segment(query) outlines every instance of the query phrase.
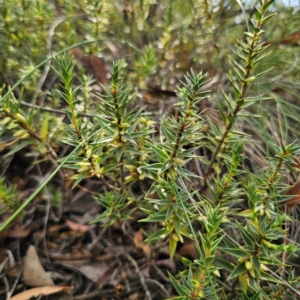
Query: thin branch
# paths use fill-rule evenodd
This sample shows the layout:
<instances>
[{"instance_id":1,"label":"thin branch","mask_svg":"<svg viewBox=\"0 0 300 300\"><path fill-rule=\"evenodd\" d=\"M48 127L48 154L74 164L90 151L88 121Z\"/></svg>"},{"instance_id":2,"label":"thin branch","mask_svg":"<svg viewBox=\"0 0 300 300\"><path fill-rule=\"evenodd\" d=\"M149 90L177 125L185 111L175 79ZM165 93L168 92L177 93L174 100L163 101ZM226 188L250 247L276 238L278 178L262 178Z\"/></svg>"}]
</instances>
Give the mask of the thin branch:
<instances>
[{"instance_id":1,"label":"thin branch","mask_svg":"<svg viewBox=\"0 0 300 300\"><path fill-rule=\"evenodd\" d=\"M150 293L146 284L146 283L145 279L143 275L140 271L138 266L135 260L126 252L124 254L125 256L130 262L135 269L138 275L139 275L140 281L144 289L145 293L145 298L146 300L150 300L152 299Z\"/></svg>"}]
</instances>

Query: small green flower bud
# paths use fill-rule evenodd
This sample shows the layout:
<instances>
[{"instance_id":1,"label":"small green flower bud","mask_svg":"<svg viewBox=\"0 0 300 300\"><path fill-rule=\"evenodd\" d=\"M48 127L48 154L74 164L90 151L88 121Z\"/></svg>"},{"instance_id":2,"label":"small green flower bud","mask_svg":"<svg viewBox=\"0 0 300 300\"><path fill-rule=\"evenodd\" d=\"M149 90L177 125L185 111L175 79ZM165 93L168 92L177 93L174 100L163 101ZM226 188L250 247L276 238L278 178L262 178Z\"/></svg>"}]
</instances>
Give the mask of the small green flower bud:
<instances>
[{"instance_id":1,"label":"small green flower bud","mask_svg":"<svg viewBox=\"0 0 300 300\"><path fill-rule=\"evenodd\" d=\"M118 138L120 133L118 128L116 128L114 132L114 138Z\"/></svg>"},{"instance_id":2,"label":"small green flower bud","mask_svg":"<svg viewBox=\"0 0 300 300\"><path fill-rule=\"evenodd\" d=\"M100 178L101 177L100 168L99 164L95 163L97 164L94 164L95 175Z\"/></svg>"},{"instance_id":3,"label":"small green flower bud","mask_svg":"<svg viewBox=\"0 0 300 300\"><path fill-rule=\"evenodd\" d=\"M270 219L271 217L270 211L267 209L265 211L266 217Z\"/></svg>"},{"instance_id":4,"label":"small green flower bud","mask_svg":"<svg viewBox=\"0 0 300 300\"><path fill-rule=\"evenodd\" d=\"M8 124L7 129L12 129L20 126L18 124L17 125L14 119L13 121L12 121L9 123Z\"/></svg>"},{"instance_id":5,"label":"small green flower bud","mask_svg":"<svg viewBox=\"0 0 300 300\"><path fill-rule=\"evenodd\" d=\"M215 270L214 272L213 270L213 274L220 278L220 274L219 270Z\"/></svg>"},{"instance_id":6,"label":"small green flower bud","mask_svg":"<svg viewBox=\"0 0 300 300\"><path fill-rule=\"evenodd\" d=\"M255 274L254 269L250 269L249 271L248 269L249 274L254 278L256 277Z\"/></svg>"},{"instance_id":7,"label":"small green flower bud","mask_svg":"<svg viewBox=\"0 0 300 300\"><path fill-rule=\"evenodd\" d=\"M204 298L205 296L204 292L202 291L204 290L200 290L198 294L198 295L200 298Z\"/></svg>"},{"instance_id":8,"label":"small green flower bud","mask_svg":"<svg viewBox=\"0 0 300 300\"><path fill-rule=\"evenodd\" d=\"M78 173L81 173L87 171L91 169L91 167L87 166L83 167L81 167L78 171Z\"/></svg>"},{"instance_id":9,"label":"small green flower bud","mask_svg":"<svg viewBox=\"0 0 300 300\"><path fill-rule=\"evenodd\" d=\"M86 157L89 159L91 156L92 152L90 148L86 151Z\"/></svg>"},{"instance_id":10,"label":"small green flower bud","mask_svg":"<svg viewBox=\"0 0 300 300\"><path fill-rule=\"evenodd\" d=\"M249 84L253 82L256 78L255 76L250 76L252 77L247 78L245 81Z\"/></svg>"},{"instance_id":11,"label":"small green flower bud","mask_svg":"<svg viewBox=\"0 0 300 300\"><path fill-rule=\"evenodd\" d=\"M154 125L155 123L156 125L156 122L151 120L149 120L145 123L147 124L145 125L149 127Z\"/></svg>"},{"instance_id":12,"label":"small green flower bud","mask_svg":"<svg viewBox=\"0 0 300 300\"><path fill-rule=\"evenodd\" d=\"M121 124L122 129L123 128L127 128L130 127L130 124L128 123L125 123Z\"/></svg>"},{"instance_id":13,"label":"small green flower bud","mask_svg":"<svg viewBox=\"0 0 300 300\"><path fill-rule=\"evenodd\" d=\"M24 129L20 129L16 131L13 135L13 136L17 137L21 137L26 133L28 132Z\"/></svg>"},{"instance_id":14,"label":"small green flower bud","mask_svg":"<svg viewBox=\"0 0 300 300\"><path fill-rule=\"evenodd\" d=\"M176 157L176 158L173 159L174 164L177 166L181 166L185 164L185 161L181 159Z\"/></svg>"},{"instance_id":15,"label":"small green flower bud","mask_svg":"<svg viewBox=\"0 0 300 300\"><path fill-rule=\"evenodd\" d=\"M260 270L263 271L268 271L268 267L264 264L261 263L260 266Z\"/></svg>"},{"instance_id":16,"label":"small green flower bud","mask_svg":"<svg viewBox=\"0 0 300 300\"><path fill-rule=\"evenodd\" d=\"M239 263L245 262L247 259L246 259L242 257L241 256L238 260Z\"/></svg>"},{"instance_id":17,"label":"small green flower bud","mask_svg":"<svg viewBox=\"0 0 300 300\"><path fill-rule=\"evenodd\" d=\"M84 172L90 170L91 168L91 164L88 162L80 162L76 164L81 167L78 171L78 173Z\"/></svg>"},{"instance_id":18,"label":"small green flower bud","mask_svg":"<svg viewBox=\"0 0 300 300\"><path fill-rule=\"evenodd\" d=\"M140 123L146 124L147 120L146 118L142 117L140 117L139 120Z\"/></svg>"},{"instance_id":19,"label":"small green flower bud","mask_svg":"<svg viewBox=\"0 0 300 300\"><path fill-rule=\"evenodd\" d=\"M136 170L136 166L132 165L125 164L124 167L130 171L132 171Z\"/></svg>"},{"instance_id":20,"label":"small green flower bud","mask_svg":"<svg viewBox=\"0 0 300 300\"><path fill-rule=\"evenodd\" d=\"M253 269L253 263L249 261L246 261L245 264L245 266L248 271Z\"/></svg>"},{"instance_id":21,"label":"small green flower bud","mask_svg":"<svg viewBox=\"0 0 300 300\"><path fill-rule=\"evenodd\" d=\"M18 119L16 120L23 122L21 123L26 123L27 122L26 119L20 114L18 113L14 116Z\"/></svg>"},{"instance_id":22,"label":"small green flower bud","mask_svg":"<svg viewBox=\"0 0 300 300\"><path fill-rule=\"evenodd\" d=\"M135 179L132 175L128 175L130 176L127 176L124 178L126 183L128 183L134 181Z\"/></svg>"},{"instance_id":23,"label":"small green flower bud","mask_svg":"<svg viewBox=\"0 0 300 300\"><path fill-rule=\"evenodd\" d=\"M0 121L0 124L5 125L13 120L9 117L5 117L4 119Z\"/></svg>"},{"instance_id":24,"label":"small green flower bud","mask_svg":"<svg viewBox=\"0 0 300 300\"><path fill-rule=\"evenodd\" d=\"M179 240L178 236L176 235L178 234L172 233L170 237L171 239L178 242Z\"/></svg>"}]
</instances>

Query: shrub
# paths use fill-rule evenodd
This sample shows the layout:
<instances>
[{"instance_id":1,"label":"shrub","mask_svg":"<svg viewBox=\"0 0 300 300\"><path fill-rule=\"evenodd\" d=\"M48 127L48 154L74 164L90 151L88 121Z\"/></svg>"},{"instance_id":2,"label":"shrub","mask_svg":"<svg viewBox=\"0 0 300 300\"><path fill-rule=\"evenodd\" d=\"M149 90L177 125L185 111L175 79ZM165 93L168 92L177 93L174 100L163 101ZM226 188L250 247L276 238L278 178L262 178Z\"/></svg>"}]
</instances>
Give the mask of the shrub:
<instances>
[{"instance_id":1,"label":"shrub","mask_svg":"<svg viewBox=\"0 0 300 300\"><path fill-rule=\"evenodd\" d=\"M207 101L212 98L212 92L205 87L212 85L209 73L189 71L176 91L178 102L175 106L174 113L164 113L158 123L152 115L147 113L147 108L139 103L134 86L145 87L150 77L157 73L162 88L169 89L170 78L178 78L185 70L184 59L186 51L194 51L196 60L205 60L200 58L201 43L193 45L186 41L195 31L193 27L199 22L205 22L210 35L214 35L214 26L209 23L213 21L213 5L206 1L207 8L193 10L187 5L182 13L183 19L177 29L175 22L179 11L178 0L166 7L162 34L156 43L150 42L143 52L137 51L133 66L134 72L126 71L130 68L123 59L112 64L110 83L102 86L101 94L93 91L92 79L74 71L78 66L70 55L54 55L52 69L60 83L51 90L50 99L56 104L58 99L63 99L66 106L64 110L69 121L60 126L56 115L47 113L44 108L37 109L33 104L30 110L21 109L22 94L15 91L23 84L25 94L30 94L31 84L29 80L35 80L39 66L50 62L51 56L12 87L2 91L1 104L1 130L13 138L4 144L9 150L7 156L23 149L44 160L49 160L57 168L44 183L19 208L0 228L5 228L59 171L69 169L76 170L68 179L73 181L73 188L80 184L82 180L93 177L103 185L103 190L94 198L103 208L103 213L92 222L106 226L117 224L122 228L136 210L144 217L139 221L155 225L147 233L147 243L164 240L168 241L170 259L174 258L178 244L187 239L193 240L197 255L195 259L179 258L186 268L176 276L169 274L172 283L178 295L171 299L283 299L297 299L299 279L289 262L286 255L295 255L298 250L297 244L289 238L288 224L292 218L282 208L284 204L299 200L285 184L284 178L293 172L300 150L298 142L279 142L272 140L268 130L261 130L260 126L267 119L263 107L271 98L262 92L260 79L271 70L266 62L269 44L264 41L264 27L274 14L268 12L274 0L260 0L260 4L254 7L251 23L243 38L237 41L234 52L226 61L222 56L218 62L215 51L211 53L210 63L216 61L216 67L229 65L226 82L210 101L219 109L215 113ZM145 13L151 14L151 6L148 2L142 7L139 16L123 11L123 21L119 19L111 33L115 35L120 26L124 32L131 31L123 51L133 51L131 39L142 44L137 38L139 26L147 33L146 39L152 39L157 32L152 31ZM91 33L87 38L95 38L107 34L105 24L110 19L105 17L102 23L92 21L88 28ZM83 8L92 20L99 20L99 15L110 6L99 2ZM67 156L58 159L56 146L68 144L72 150ZM69 40L75 44L76 27L69 18L64 25L71 29ZM248 157L251 151L265 155L259 169L254 157ZM177 73L169 55L176 56L181 55L180 69ZM89 48L91 53L96 53L100 46L94 41L82 45ZM87 107L92 99L96 104L90 113ZM163 73L167 69L175 73L165 78ZM82 84L76 84L75 73ZM12 81L18 80L13 73ZM218 47L217 42L209 45ZM59 125L59 131L52 132ZM68 5L70 11L76 9Z\"/></svg>"}]
</instances>

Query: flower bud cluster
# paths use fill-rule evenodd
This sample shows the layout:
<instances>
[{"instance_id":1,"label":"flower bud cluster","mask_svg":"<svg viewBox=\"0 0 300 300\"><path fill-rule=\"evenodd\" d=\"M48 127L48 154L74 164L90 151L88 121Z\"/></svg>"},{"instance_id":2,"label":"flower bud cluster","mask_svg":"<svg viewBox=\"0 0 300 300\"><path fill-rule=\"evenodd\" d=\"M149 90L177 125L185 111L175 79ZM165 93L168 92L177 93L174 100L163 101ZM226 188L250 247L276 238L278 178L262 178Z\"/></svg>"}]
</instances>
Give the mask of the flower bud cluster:
<instances>
[{"instance_id":1,"label":"flower bud cluster","mask_svg":"<svg viewBox=\"0 0 300 300\"><path fill-rule=\"evenodd\" d=\"M14 118L10 117L12 116L7 116L2 120L0 122L1 125L6 125L6 128L9 129L13 129L19 127L20 127L19 123L26 124L26 119L20 114L18 113L14 115ZM19 139L24 139L29 137L29 134L27 130L23 128L21 128L19 129L13 133L13 136Z\"/></svg>"},{"instance_id":2,"label":"flower bud cluster","mask_svg":"<svg viewBox=\"0 0 300 300\"><path fill-rule=\"evenodd\" d=\"M79 173L88 172L90 176L94 176L95 175L99 178L102 174L99 164L97 162L98 158L97 155L93 154L92 153L92 149L90 146L86 145L84 150L85 154L85 158L80 162L76 164L80 167L77 172Z\"/></svg>"}]
</instances>

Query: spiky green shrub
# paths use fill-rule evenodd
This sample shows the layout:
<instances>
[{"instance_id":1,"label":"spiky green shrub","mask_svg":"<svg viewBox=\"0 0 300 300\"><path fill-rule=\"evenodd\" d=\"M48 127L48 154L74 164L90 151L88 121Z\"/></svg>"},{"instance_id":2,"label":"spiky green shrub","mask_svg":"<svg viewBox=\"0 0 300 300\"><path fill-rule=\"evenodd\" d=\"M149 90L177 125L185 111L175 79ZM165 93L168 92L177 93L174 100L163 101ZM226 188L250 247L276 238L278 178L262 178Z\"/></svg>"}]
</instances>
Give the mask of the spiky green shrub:
<instances>
[{"instance_id":1,"label":"spiky green shrub","mask_svg":"<svg viewBox=\"0 0 300 300\"><path fill-rule=\"evenodd\" d=\"M75 86L74 62L69 55L55 55L52 66L53 73L58 77L61 84L52 89L50 97L62 99L66 105L65 112L69 121L52 135L51 129L58 122L56 117L44 117L47 113L34 107L27 111L20 106L20 100L14 92L19 83L7 91L2 91L1 104L1 132L10 134L13 138L4 145L10 148L9 155L27 146L33 154L51 162L58 167L45 182L0 228L5 228L39 192L63 167L75 170L76 174L70 177L75 188L83 179L94 177L105 189L95 198L105 210L94 222L101 222L104 227L117 223L121 227L137 209L145 216L141 221L154 225L146 241L168 240L170 259L174 258L178 243L188 238L194 241L198 258L191 260L181 257L186 269L175 277L170 274L170 278L178 295L174 299L295 299L299 296L299 278L285 259L287 253L295 256L299 248L290 238L286 223L292 220L282 209L282 204L291 197L285 195L286 189L284 179L295 162L293 158L299 155L300 148L297 142L280 143L272 140L260 127L266 118L263 106L271 98L260 91L260 82L271 69L260 62L266 62L268 44L263 40L264 28L273 14L267 12L274 1L260 0L260 4L254 8L250 26L235 47L235 53L226 58L220 56L215 65L229 66L226 82L212 98L212 92L206 89L210 81L208 73L190 70L180 84L176 93L178 100L175 116L166 114L157 123L152 116L147 114L144 107L138 107L134 85L146 86L148 77L156 73L162 87L169 88L170 79L178 78L184 68L176 73L171 56L192 48L196 54L194 63L206 61L201 55L202 44L190 45L187 39L195 32L188 26L200 24L208 26L210 35L204 39L210 47L219 47L213 40L214 29L212 25L214 8L212 2L204 1L205 6L191 2L196 7L186 5L180 25L174 21L179 13L178 0L173 4L165 5L163 31L156 42L149 43L143 52L137 51L134 67L136 72L127 74L122 60L113 64L110 83L102 87L102 92L94 94L90 89L88 98L93 97L98 101L97 109L87 115L86 106L81 105L84 84ZM151 4L147 2L136 19L125 10L123 19L118 19L114 28L121 28L128 36L126 47L133 49L131 42L144 43L137 38L139 28L147 28L149 40L157 33L151 31L146 15L151 14ZM107 34L104 24L100 24L97 17L109 8L108 2L91 3L84 7L94 21L88 27L88 39ZM247 155L251 149L257 150L258 140L264 153L263 168L251 167ZM66 144L72 147L72 153L58 160L55 148L56 144ZM208 99L218 107L218 120L209 117L203 104ZM72 28L70 42L76 42L74 20L67 19L65 26ZM85 43L92 53L98 51L99 44ZM138 195L133 188L137 183L141 187ZM67 15L74 10L70 3L67 7ZM214 51L209 59L214 62L217 56ZM254 118L261 120L252 128ZM131 80L130 84L123 80L122 75ZM166 70L171 71L172 75L164 77ZM218 12L221 20L222 2ZM252 138L248 133L258 133ZM251 125L244 130L245 123ZM44 126L39 125L42 118Z\"/></svg>"}]
</instances>

